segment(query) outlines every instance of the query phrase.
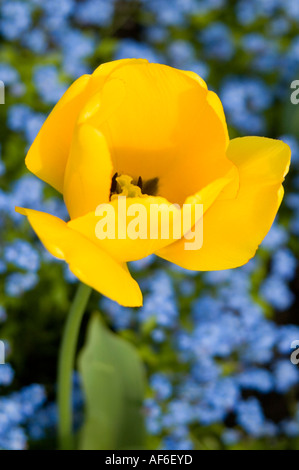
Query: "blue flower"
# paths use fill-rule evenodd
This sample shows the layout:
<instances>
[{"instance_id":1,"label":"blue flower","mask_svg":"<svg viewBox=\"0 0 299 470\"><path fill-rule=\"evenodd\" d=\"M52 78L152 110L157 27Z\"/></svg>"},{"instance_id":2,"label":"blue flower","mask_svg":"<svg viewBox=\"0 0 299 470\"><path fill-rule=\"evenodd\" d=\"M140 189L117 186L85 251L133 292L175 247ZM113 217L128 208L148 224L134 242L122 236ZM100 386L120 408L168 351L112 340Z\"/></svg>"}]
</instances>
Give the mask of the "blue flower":
<instances>
[{"instance_id":1,"label":"blue flower","mask_svg":"<svg viewBox=\"0 0 299 470\"><path fill-rule=\"evenodd\" d=\"M299 372L296 366L292 364L288 358L287 360L281 360L276 363L273 368L273 373L275 381L276 386L276 390L280 393L284 393L288 391L292 386L298 385L299 381Z\"/></svg>"},{"instance_id":2,"label":"blue flower","mask_svg":"<svg viewBox=\"0 0 299 470\"><path fill-rule=\"evenodd\" d=\"M149 3L148 0L143 0L143 1L149 9L151 11L155 14L157 18L157 22L165 26L178 25L182 25L184 21L184 3L180 0L174 0L171 4L166 0L151 0Z\"/></svg>"},{"instance_id":3,"label":"blue flower","mask_svg":"<svg viewBox=\"0 0 299 470\"><path fill-rule=\"evenodd\" d=\"M132 39L124 39L119 41L114 57L115 60L118 60L128 58L141 58L146 59L150 62L156 63L161 62L161 59L157 53L148 45L144 43L139 42Z\"/></svg>"},{"instance_id":4,"label":"blue flower","mask_svg":"<svg viewBox=\"0 0 299 470\"><path fill-rule=\"evenodd\" d=\"M290 354L292 350L291 349L291 345L293 341L299 340L299 326L293 325L284 325L279 328L278 342L277 345L278 351L282 354Z\"/></svg>"},{"instance_id":5,"label":"blue flower","mask_svg":"<svg viewBox=\"0 0 299 470\"><path fill-rule=\"evenodd\" d=\"M46 117L44 114L40 113L32 113L28 116L28 120L25 123L25 137L28 143L31 144L34 140L44 122Z\"/></svg>"},{"instance_id":6,"label":"blue flower","mask_svg":"<svg viewBox=\"0 0 299 470\"><path fill-rule=\"evenodd\" d=\"M269 232L265 238L262 243L262 247L263 247L271 251L273 251L284 245L288 240L288 234L284 228L276 223L274 223L271 228Z\"/></svg>"},{"instance_id":7,"label":"blue flower","mask_svg":"<svg viewBox=\"0 0 299 470\"><path fill-rule=\"evenodd\" d=\"M229 28L222 23L213 23L204 29L200 34L199 39L203 44L205 53L208 58L216 59L226 61L230 60L234 54L234 47L231 35Z\"/></svg>"},{"instance_id":8,"label":"blue flower","mask_svg":"<svg viewBox=\"0 0 299 470\"><path fill-rule=\"evenodd\" d=\"M191 371L192 373L192 377L200 384L212 382L217 380L221 374L221 366L217 364L214 359L206 355L198 359L193 366Z\"/></svg>"},{"instance_id":9,"label":"blue flower","mask_svg":"<svg viewBox=\"0 0 299 470\"><path fill-rule=\"evenodd\" d=\"M262 133L266 124L261 112L269 108L273 100L273 96L270 90L262 80L243 77L232 77L224 80L220 93L223 105L228 117L229 122L238 129L251 135Z\"/></svg>"},{"instance_id":10,"label":"blue flower","mask_svg":"<svg viewBox=\"0 0 299 470\"><path fill-rule=\"evenodd\" d=\"M0 29L1 33L6 39L11 40L18 39L22 34L28 30L31 25L31 10L29 4L25 2L21 1L7 0L3 0L0 7Z\"/></svg>"},{"instance_id":11,"label":"blue flower","mask_svg":"<svg viewBox=\"0 0 299 470\"><path fill-rule=\"evenodd\" d=\"M22 450L26 448L27 444L27 437L23 427L28 421L28 420L36 417L36 413L42 406L45 402L46 398L44 388L37 384L33 384L18 391L13 393L7 397L0 397L0 448L7 450ZM0 369L4 366L0 366Z\"/></svg>"},{"instance_id":12,"label":"blue flower","mask_svg":"<svg viewBox=\"0 0 299 470\"><path fill-rule=\"evenodd\" d=\"M190 42L182 40L178 40L171 42L168 48L168 52L171 62L174 67L182 67L187 64L193 61L195 56L194 47Z\"/></svg>"},{"instance_id":13,"label":"blue flower","mask_svg":"<svg viewBox=\"0 0 299 470\"><path fill-rule=\"evenodd\" d=\"M177 439L176 436L168 435L170 436L165 437L163 441L162 448L164 450L185 450L183 451L193 450L194 446L194 445L191 439Z\"/></svg>"},{"instance_id":14,"label":"blue flower","mask_svg":"<svg viewBox=\"0 0 299 470\"><path fill-rule=\"evenodd\" d=\"M29 119L30 114L31 116L32 111L29 106L22 104L16 104L12 106L11 106L8 111L8 120L7 124L10 129L17 132L24 131L26 126L27 119Z\"/></svg>"},{"instance_id":15,"label":"blue flower","mask_svg":"<svg viewBox=\"0 0 299 470\"><path fill-rule=\"evenodd\" d=\"M55 42L61 47L63 55L63 68L66 73L75 78L79 77L79 76L90 72L90 67L86 64L85 60L93 54L95 47L95 39L90 35L85 34L81 31L77 29L71 29L63 28L55 32Z\"/></svg>"},{"instance_id":16,"label":"blue flower","mask_svg":"<svg viewBox=\"0 0 299 470\"><path fill-rule=\"evenodd\" d=\"M15 272L11 274L6 277L5 286L5 291L8 296L13 297L19 297L25 292L30 290L34 288L38 282L38 277L35 273L29 272L25 274Z\"/></svg>"},{"instance_id":17,"label":"blue flower","mask_svg":"<svg viewBox=\"0 0 299 470\"><path fill-rule=\"evenodd\" d=\"M100 302L101 309L107 313L111 320L114 328L118 330L128 329L130 328L133 316L133 310L129 308L126 308L111 300L105 297Z\"/></svg>"},{"instance_id":18,"label":"blue flower","mask_svg":"<svg viewBox=\"0 0 299 470\"><path fill-rule=\"evenodd\" d=\"M23 220L22 216L15 212L15 206L19 206L37 209L42 208L42 204L44 183L36 177L27 173L26 175L17 180L13 186L11 195L5 199L5 207L3 208L6 212L13 220L18 221ZM1 200L1 194L0 197ZM1 202L0 205L1 208Z\"/></svg>"},{"instance_id":19,"label":"blue flower","mask_svg":"<svg viewBox=\"0 0 299 470\"><path fill-rule=\"evenodd\" d=\"M23 240L15 239L13 242L5 246L4 251L4 258L7 263L12 263L17 267L25 270L35 272L39 269L40 265L40 260L39 255L35 249L33 248L31 244Z\"/></svg>"},{"instance_id":20,"label":"blue flower","mask_svg":"<svg viewBox=\"0 0 299 470\"><path fill-rule=\"evenodd\" d=\"M263 283L261 287L260 292L261 296L272 306L276 309L280 311L288 309L292 305L294 301L294 294L290 290L287 284L282 280L280 276L273 274L266 279Z\"/></svg>"},{"instance_id":21,"label":"blue flower","mask_svg":"<svg viewBox=\"0 0 299 470\"><path fill-rule=\"evenodd\" d=\"M161 419L162 415L160 406L159 406L155 400L151 399L147 399L144 404L146 420L146 425L149 432L154 435L158 434L161 432L162 426Z\"/></svg>"},{"instance_id":22,"label":"blue flower","mask_svg":"<svg viewBox=\"0 0 299 470\"><path fill-rule=\"evenodd\" d=\"M47 38L45 33L42 29L35 28L23 36L22 41L25 47L26 47L32 51L37 54L43 54L47 51L48 43Z\"/></svg>"},{"instance_id":23,"label":"blue flower","mask_svg":"<svg viewBox=\"0 0 299 470\"><path fill-rule=\"evenodd\" d=\"M39 66L35 68L34 73L34 82L37 90L44 102L48 104L54 104L58 101L68 88L66 84L60 83L57 69L53 66L47 65L49 66Z\"/></svg>"},{"instance_id":24,"label":"blue flower","mask_svg":"<svg viewBox=\"0 0 299 470\"><path fill-rule=\"evenodd\" d=\"M114 10L114 6L115 0L109 0L109 2L106 0L85 0L76 6L75 17L78 23L84 25L92 25L105 26L111 22L113 16Z\"/></svg>"},{"instance_id":25,"label":"blue flower","mask_svg":"<svg viewBox=\"0 0 299 470\"><path fill-rule=\"evenodd\" d=\"M7 386L11 384L13 380L14 376L14 372L10 364L0 364L0 386Z\"/></svg>"},{"instance_id":26,"label":"blue flower","mask_svg":"<svg viewBox=\"0 0 299 470\"><path fill-rule=\"evenodd\" d=\"M169 399L172 393L172 386L170 381L168 377L164 374L158 373L156 373L151 376L150 381L150 385L156 393L156 396L158 400L164 400Z\"/></svg>"},{"instance_id":27,"label":"blue flower","mask_svg":"<svg viewBox=\"0 0 299 470\"><path fill-rule=\"evenodd\" d=\"M260 404L256 398L251 397L248 400L239 402L236 409L237 413L237 422L246 432L255 437L259 437L263 435L266 422L265 417Z\"/></svg>"},{"instance_id":28,"label":"blue flower","mask_svg":"<svg viewBox=\"0 0 299 470\"><path fill-rule=\"evenodd\" d=\"M245 370L236 377L239 384L242 388L249 390L255 390L262 393L268 393L273 390L274 385L274 381L272 376L270 372L264 369L254 368Z\"/></svg>"},{"instance_id":29,"label":"blue flower","mask_svg":"<svg viewBox=\"0 0 299 470\"><path fill-rule=\"evenodd\" d=\"M243 35L242 42L243 46L246 51L252 53L256 53L254 54L265 52L269 46L269 42L267 40L262 34L256 33L250 33L244 36Z\"/></svg>"},{"instance_id":30,"label":"blue flower","mask_svg":"<svg viewBox=\"0 0 299 470\"><path fill-rule=\"evenodd\" d=\"M7 450L25 450L27 445L27 439L25 431L22 428L18 427L14 427L10 429L9 428L5 434L0 433L0 449Z\"/></svg>"},{"instance_id":31,"label":"blue flower","mask_svg":"<svg viewBox=\"0 0 299 470\"><path fill-rule=\"evenodd\" d=\"M204 391L203 402L207 404L211 408L220 410L224 415L233 410L238 402L240 398L240 391L238 383L231 377L222 377L207 386Z\"/></svg>"},{"instance_id":32,"label":"blue flower","mask_svg":"<svg viewBox=\"0 0 299 470\"><path fill-rule=\"evenodd\" d=\"M5 86L10 85L14 85L18 83L19 81L19 74L17 70L13 67L10 65L6 63L0 63L0 80L3 82Z\"/></svg>"},{"instance_id":33,"label":"blue flower","mask_svg":"<svg viewBox=\"0 0 299 470\"><path fill-rule=\"evenodd\" d=\"M44 11L45 15L43 18L45 27L50 30L54 31L65 26L67 20L74 11L75 4L74 0L52 0L51 3L45 2L41 0L37 0L40 5Z\"/></svg>"},{"instance_id":34,"label":"blue flower","mask_svg":"<svg viewBox=\"0 0 299 470\"><path fill-rule=\"evenodd\" d=\"M299 163L299 145L298 141L295 136L289 135L283 135L279 138L283 141L288 145L290 146L292 154L292 164L298 165Z\"/></svg>"},{"instance_id":35,"label":"blue flower","mask_svg":"<svg viewBox=\"0 0 299 470\"><path fill-rule=\"evenodd\" d=\"M299 424L297 421L290 419L292 420L286 420L281 423L281 427L284 434L285 434L289 437L293 438L298 436L299 434Z\"/></svg>"},{"instance_id":36,"label":"blue flower","mask_svg":"<svg viewBox=\"0 0 299 470\"><path fill-rule=\"evenodd\" d=\"M184 426L192 422L194 418L194 413L191 404L185 401L177 399L173 399L168 405L167 412L162 417L163 426L167 428L173 428L179 426Z\"/></svg>"},{"instance_id":37,"label":"blue flower","mask_svg":"<svg viewBox=\"0 0 299 470\"><path fill-rule=\"evenodd\" d=\"M298 2L295 2L291 0L286 0L282 2L282 7L289 18L293 21L299 21L299 6Z\"/></svg>"},{"instance_id":38,"label":"blue flower","mask_svg":"<svg viewBox=\"0 0 299 470\"><path fill-rule=\"evenodd\" d=\"M165 341L166 336L164 331L160 328L156 328L151 332L151 336L154 342L159 343L161 343Z\"/></svg>"},{"instance_id":39,"label":"blue flower","mask_svg":"<svg viewBox=\"0 0 299 470\"><path fill-rule=\"evenodd\" d=\"M272 360L274 353L274 348L277 342L278 332L276 325L271 322L261 318L258 322L253 322L250 329L245 331L246 337L246 342L244 342L244 349L240 352L240 356L246 364L251 363L266 364Z\"/></svg>"},{"instance_id":40,"label":"blue flower","mask_svg":"<svg viewBox=\"0 0 299 470\"><path fill-rule=\"evenodd\" d=\"M275 252L273 256L272 265L272 271L274 275L279 277L284 280L288 281L292 280L295 276L297 265L297 261L292 251L286 248L284 248Z\"/></svg>"},{"instance_id":41,"label":"blue flower","mask_svg":"<svg viewBox=\"0 0 299 470\"><path fill-rule=\"evenodd\" d=\"M133 270L134 271L141 271L151 266L155 260L155 255L150 255L142 259L131 262L130 261L130 266Z\"/></svg>"},{"instance_id":42,"label":"blue flower","mask_svg":"<svg viewBox=\"0 0 299 470\"><path fill-rule=\"evenodd\" d=\"M256 19L258 15L257 9L254 1L250 2L249 2L245 0L242 0L236 3L236 14L238 22L242 25L249 25L253 23Z\"/></svg>"},{"instance_id":43,"label":"blue flower","mask_svg":"<svg viewBox=\"0 0 299 470\"><path fill-rule=\"evenodd\" d=\"M143 307L138 311L138 318L140 322L144 322L149 319L154 318L158 326L166 328L173 328L176 324L179 315L174 290L170 277L164 271L157 271L154 277L150 279L150 293L145 298Z\"/></svg>"},{"instance_id":44,"label":"blue flower","mask_svg":"<svg viewBox=\"0 0 299 470\"><path fill-rule=\"evenodd\" d=\"M228 429L224 431L221 437L222 440L225 445L230 446L236 444L240 441L242 437L241 433L237 430L233 429Z\"/></svg>"}]
</instances>

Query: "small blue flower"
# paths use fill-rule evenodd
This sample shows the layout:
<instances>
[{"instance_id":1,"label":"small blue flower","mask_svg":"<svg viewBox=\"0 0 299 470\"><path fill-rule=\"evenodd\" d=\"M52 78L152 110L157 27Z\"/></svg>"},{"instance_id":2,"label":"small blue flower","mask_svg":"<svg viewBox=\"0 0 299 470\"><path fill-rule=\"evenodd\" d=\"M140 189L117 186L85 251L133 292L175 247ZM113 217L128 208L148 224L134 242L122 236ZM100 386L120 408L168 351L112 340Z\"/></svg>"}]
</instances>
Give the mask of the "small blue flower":
<instances>
[{"instance_id":1,"label":"small blue flower","mask_svg":"<svg viewBox=\"0 0 299 470\"><path fill-rule=\"evenodd\" d=\"M213 23L204 29L201 33L199 37L200 41L203 43L205 53L208 58L216 59L226 61L230 60L234 54L234 47L231 35L229 28L222 23Z\"/></svg>"},{"instance_id":2,"label":"small blue flower","mask_svg":"<svg viewBox=\"0 0 299 470\"><path fill-rule=\"evenodd\" d=\"M270 372L264 369L252 368L253 369L248 369L241 373L236 377L238 382L242 388L249 390L255 390L262 393L268 393L273 390L274 385L274 381L272 376Z\"/></svg>"},{"instance_id":3,"label":"small blue flower","mask_svg":"<svg viewBox=\"0 0 299 470\"><path fill-rule=\"evenodd\" d=\"M292 280L295 276L297 265L297 261L292 251L286 248L284 248L275 252L273 256L272 265L272 271L274 275L279 277L284 280L288 281Z\"/></svg>"},{"instance_id":4,"label":"small blue flower","mask_svg":"<svg viewBox=\"0 0 299 470\"><path fill-rule=\"evenodd\" d=\"M10 65L6 63L0 63L0 79L4 84L5 86L12 85L19 83L19 74L17 70L13 67Z\"/></svg>"},{"instance_id":5,"label":"small blue flower","mask_svg":"<svg viewBox=\"0 0 299 470\"><path fill-rule=\"evenodd\" d=\"M280 311L288 309L292 305L294 301L294 294L290 290L287 284L280 277L275 274L268 277L263 283L261 287L260 292L261 296L271 305L276 309Z\"/></svg>"},{"instance_id":6,"label":"small blue flower","mask_svg":"<svg viewBox=\"0 0 299 470\"><path fill-rule=\"evenodd\" d=\"M293 420L286 420L281 423L281 427L284 434L291 438L297 437L299 434L299 424L297 421Z\"/></svg>"},{"instance_id":7,"label":"small blue flower","mask_svg":"<svg viewBox=\"0 0 299 470\"><path fill-rule=\"evenodd\" d=\"M245 401L242 401L237 404L237 422L246 432L255 437L259 437L263 435L264 431L265 422L265 418L259 401L255 398L252 397Z\"/></svg>"},{"instance_id":8,"label":"small blue flower","mask_svg":"<svg viewBox=\"0 0 299 470\"><path fill-rule=\"evenodd\" d=\"M161 59L157 53L147 44L138 42L132 39L122 39L118 44L114 57L115 60L118 60L128 58L141 58L146 59L150 62L156 63L161 62Z\"/></svg>"},{"instance_id":9,"label":"small blue flower","mask_svg":"<svg viewBox=\"0 0 299 470\"><path fill-rule=\"evenodd\" d=\"M262 246L270 251L273 251L277 249L287 243L288 239L288 235L286 230L280 225L276 223L274 223L271 228L269 232L265 238L262 243Z\"/></svg>"},{"instance_id":10,"label":"small blue flower","mask_svg":"<svg viewBox=\"0 0 299 470\"><path fill-rule=\"evenodd\" d=\"M92 25L105 26L111 22L113 16L114 10L114 6L115 0L110 0L108 3L107 0L85 0L76 6L75 15L76 19L79 24L86 25Z\"/></svg>"},{"instance_id":11,"label":"small blue flower","mask_svg":"<svg viewBox=\"0 0 299 470\"><path fill-rule=\"evenodd\" d=\"M32 51L37 54L43 54L47 51L48 43L46 35L44 31L40 29L37 28L30 31L26 34L23 36L22 41L25 47L26 47Z\"/></svg>"},{"instance_id":12,"label":"small blue flower","mask_svg":"<svg viewBox=\"0 0 299 470\"><path fill-rule=\"evenodd\" d=\"M0 364L0 386L7 386L11 384L13 380L14 376L14 372L10 364Z\"/></svg>"},{"instance_id":13,"label":"small blue flower","mask_svg":"<svg viewBox=\"0 0 299 470\"><path fill-rule=\"evenodd\" d=\"M146 399L144 405L146 420L146 426L150 434L156 435L160 433L162 428L161 418L162 416L161 408L160 407L155 400L151 399Z\"/></svg>"},{"instance_id":14,"label":"small blue flower","mask_svg":"<svg viewBox=\"0 0 299 470\"><path fill-rule=\"evenodd\" d=\"M136 272L144 270L151 266L155 260L155 255L150 255L146 257L139 260L134 261L130 262L130 267L132 267L133 271L137 271Z\"/></svg>"},{"instance_id":15,"label":"small blue flower","mask_svg":"<svg viewBox=\"0 0 299 470\"><path fill-rule=\"evenodd\" d=\"M284 325L280 327L279 331L277 347L279 352L282 354L290 354L292 350L291 349L291 344L295 341L299 340L299 326L293 325Z\"/></svg>"},{"instance_id":16,"label":"small blue flower","mask_svg":"<svg viewBox=\"0 0 299 470\"><path fill-rule=\"evenodd\" d=\"M4 251L4 258L7 263L10 263L21 269L28 271L36 272L40 266L40 260L39 255L35 249L33 248L31 244L23 240L15 239L13 242L5 246Z\"/></svg>"},{"instance_id":17,"label":"small blue flower","mask_svg":"<svg viewBox=\"0 0 299 470\"><path fill-rule=\"evenodd\" d=\"M296 366L292 364L290 360L281 360L276 363L273 368L273 372L276 385L276 390L280 393L285 393L292 387L299 383L299 371Z\"/></svg>"},{"instance_id":18,"label":"small blue flower","mask_svg":"<svg viewBox=\"0 0 299 470\"><path fill-rule=\"evenodd\" d=\"M292 165L294 164L298 165L299 163L299 145L298 141L295 136L289 135L283 135L279 138L283 141L288 145L289 145L291 149L292 159Z\"/></svg>"},{"instance_id":19,"label":"small blue flower","mask_svg":"<svg viewBox=\"0 0 299 470\"><path fill-rule=\"evenodd\" d=\"M194 418L193 410L191 404L183 400L175 399L168 404L168 408L166 414L162 415L163 426L169 428L173 428L179 426L184 426L192 422Z\"/></svg>"},{"instance_id":20,"label":"small blue flower","mask_svg":"<svg viewBox=\"0 0 299 470\"><path fill-rule=\"evenodd\" d=\"M0 29L1 33L6 39L10 40L14 40L19 38L24 33L28 30L31 24L31 12L30 5L26 2L14 0L3 0L0 6Z\"/></svg>"},{"instance_id":21,"label":"small blue flower","mask_svg":"<svg viewBox=\"0 0 299 470\"><path fill-rule=\"evenodd\" d=\"M7 123L9 128L14 131L18 132L23 131L25 130L26 122L30 115L31 115L32 111L29 106L22 104L15 104L9 108L8 115L8 121Z\"/></svg>"},{"instance_id":22,"label":"small blue flower","mask_svg":"<svg viewBox=\"0 0 299 470\"><path fill-rule=\"evenodd\" d=\"M126 308L111 300L109 298L103 297L100 303L101 309L107 313L111 320L114 328L118 330L122 330L130 328L133 316L133 310L129 308Z\"/></svg>"},{"instance_id":23,"label":"small blue flower","mask_svg":"<svg viewBox=\"0 0 299 470\"><path fill-rule=\"evenodd\" d=\"M38 282L38 277L35 273L29 272L25 274L15 272L7 276L5 283L5 291L8 296L13 297L19 297L25 292L30 290L34 288Z\"/></svg>"},{"instance_id":24,"label":"small blue flower","mask_svg":"<svg viewBox=\"0 0 299 470\"><path fill-rule=\"evenodd\" d=\"M225 445L230 446L236 444L240 441L242 437L241 433L237 430L233 429L228 429L224 431L221 437L222 440Z\"/></svg>"},{"instance_id":25,"label":"small blue flower","mask_svg":"<svg viewBox=\"0 0 299 470\"><path fill-rule=\"evenodd\" d=\"M54 104L58 101L68 88L66 84L60 83L56 67L48 65L49 66L39 66L35 68L34 73L34 81L36 88L42 99L45 103L50 104Z\"/></svg>"},{"instance_id":26,"label":"small blue flower","mask_svg":"<svg viewBox=\"0 0 299 470\"><path fill-rule=\"evenodd\" d=\"M172 387L171 383L169 379L165 374L158 373L151 375L150 381L150 385L156 393L157 399L160 400L164 400L169 399L172 393Z\"/></svg>"}]
</instances>

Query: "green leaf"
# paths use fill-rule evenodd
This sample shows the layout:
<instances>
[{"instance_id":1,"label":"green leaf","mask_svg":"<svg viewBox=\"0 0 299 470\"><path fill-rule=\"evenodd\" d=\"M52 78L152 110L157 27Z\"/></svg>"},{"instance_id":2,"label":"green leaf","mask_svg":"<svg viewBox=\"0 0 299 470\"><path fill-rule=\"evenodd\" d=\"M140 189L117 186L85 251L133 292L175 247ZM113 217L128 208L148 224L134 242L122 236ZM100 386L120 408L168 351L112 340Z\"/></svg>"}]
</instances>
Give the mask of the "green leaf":
<instances>
[{"instance_id":1,"label":"green leaf","mask_svg":"<svg viewBox=\"0 0 299 470\"><path fill-rule=\"evenodd\" d=\"M80 450L117 450L127 448L133 449L144 448L145 442L145 436L144 419L142 413L142 407L145 390L145 382L143 366L137 352L133 346L106 328L101 321L98 314L91 318L88 329L87 342L79 356L79 368L82 378L86 401L86 420L80 435Z\"/></svg>"}]
</instances>

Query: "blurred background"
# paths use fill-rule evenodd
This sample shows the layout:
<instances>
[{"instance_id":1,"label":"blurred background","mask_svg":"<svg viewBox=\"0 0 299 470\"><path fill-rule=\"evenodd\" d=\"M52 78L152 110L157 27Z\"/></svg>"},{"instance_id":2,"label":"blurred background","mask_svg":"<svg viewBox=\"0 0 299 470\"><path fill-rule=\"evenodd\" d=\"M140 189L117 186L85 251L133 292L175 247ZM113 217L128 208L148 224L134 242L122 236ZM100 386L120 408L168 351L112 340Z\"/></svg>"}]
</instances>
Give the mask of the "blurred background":
<instances>
[{"instance_id":1,"label":"blurred background","mask_svg":"<svg viewBox=\"0 0 299 470\"><path fill-rule=\"evenodd\" d=\"M125 309L93 292L88 313L100 310L109 328L133 344L145 365L147 382L144 404L148 449L299 449L299 368L290 361L292 341L299 340L299 276L298 265L299 243L299 148L298 143L299 107L290 103L290 83L299 77L299 2L293 0L153 0L0 0L0 78L5 84L5 105L0 105L0 189L0 337L6 344L6 365L0 365L0 449L55 449L56 415L55 394L57 353L64 323L77 282L66 266L47 253L22 217L14 212L14 205L30 207L68 218L60 195L27 172L24 163L25 154L49 112L73 80L104 62L115 59L139 57L196 72L220 95L226 113L231 138L246 135L261 135L282 139L292 147L292 166L285 185L286 195L277 219L254 259L240 269L207 273L188 272L153 257L130 264L145 293L144 306L140 309ZM73 405L78 428L83 420L84 401L78 373L74 373ZM84 343L87 315L80 336L80 346Z\"/></svg>"}]
</instances>

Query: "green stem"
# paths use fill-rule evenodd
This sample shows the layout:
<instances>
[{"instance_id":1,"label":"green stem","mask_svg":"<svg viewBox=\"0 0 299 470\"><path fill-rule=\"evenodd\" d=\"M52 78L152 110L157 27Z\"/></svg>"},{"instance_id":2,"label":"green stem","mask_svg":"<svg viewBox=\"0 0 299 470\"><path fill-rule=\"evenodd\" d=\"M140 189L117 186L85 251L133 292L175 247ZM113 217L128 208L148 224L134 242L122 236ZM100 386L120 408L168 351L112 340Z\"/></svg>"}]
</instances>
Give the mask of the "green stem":
<instances>
[{"instance_id":1,"label":"green stem","mask_svg":"<svg viewBox=\"0 0 299 470\"><path fill-rule=\"evenodd\" d=\"M64 330L59 354L58 369L58 430L60 449L68 449L72 448L72 405L71 400L72 396L72 375L75 364L75 356L81 322L92 289L88 286L84 284L80 284L70 310Z\"/></svg>"}]
</instances>

